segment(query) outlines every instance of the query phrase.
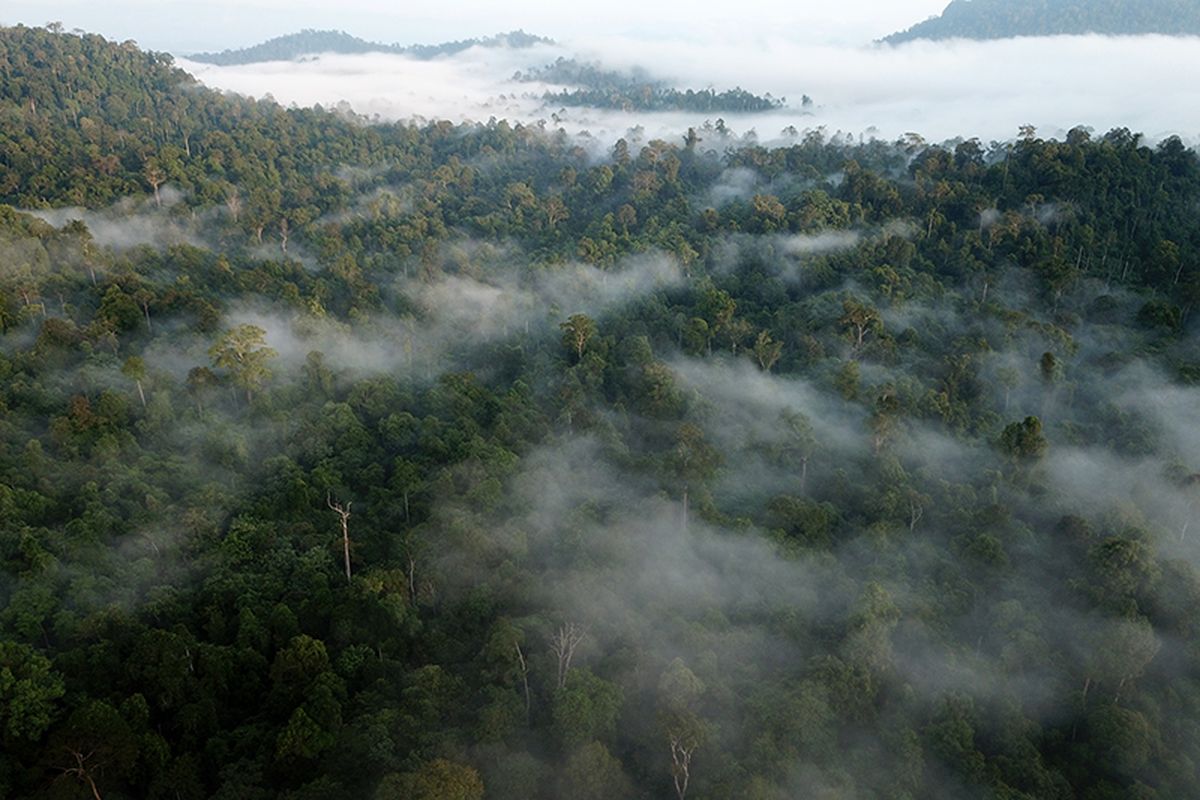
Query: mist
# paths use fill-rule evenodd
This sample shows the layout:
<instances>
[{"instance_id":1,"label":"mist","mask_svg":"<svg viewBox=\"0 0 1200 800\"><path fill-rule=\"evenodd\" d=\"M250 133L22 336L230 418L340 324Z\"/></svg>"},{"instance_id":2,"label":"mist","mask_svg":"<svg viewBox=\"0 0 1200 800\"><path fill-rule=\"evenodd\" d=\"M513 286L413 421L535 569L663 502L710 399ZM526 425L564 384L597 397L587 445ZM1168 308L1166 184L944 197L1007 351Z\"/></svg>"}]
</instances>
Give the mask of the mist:
<instances>
[{"instance_id":1,"label":"mist","mask_svg":"<svg viewBox=\"0 0 1200 800\"><path fill-rule=\"evenodd\" d=\"M912 131L931 141L976 137L986 141L1012 139L1021 125L1034 125L1043 136L1060 136L1077 125L1103 132L1123 125L1155 141L1173 134L1194 142L1200 135L1200 92L1181 65L1200 65L1200 38L1071 36L975 42L916 42L896 47L799 44L776 37L763 42L650 41L628 38L583 39L521 51L478 49L431 63L391 55L323 56L306 62L217 67L180 60L180 64L210 86L257 97L269 94L285 104L334 106L343 101L360 114L391 121L435 118L482 122L494 116L596 137L605 147L632 128L644 129L646 137L672 139L721 115L734 134L754 133L760 142L786 141L788 128L892 141ZM742 88L789 99L787 109L761 114L620 113L594 109L547 107L540 98L545 86L507 81L514 71L542 66L560 55L575 55L618 69L641 67L684 88ZM812 109L799 109L802 94L814 99Z\"/></svg>"}]
</instances>

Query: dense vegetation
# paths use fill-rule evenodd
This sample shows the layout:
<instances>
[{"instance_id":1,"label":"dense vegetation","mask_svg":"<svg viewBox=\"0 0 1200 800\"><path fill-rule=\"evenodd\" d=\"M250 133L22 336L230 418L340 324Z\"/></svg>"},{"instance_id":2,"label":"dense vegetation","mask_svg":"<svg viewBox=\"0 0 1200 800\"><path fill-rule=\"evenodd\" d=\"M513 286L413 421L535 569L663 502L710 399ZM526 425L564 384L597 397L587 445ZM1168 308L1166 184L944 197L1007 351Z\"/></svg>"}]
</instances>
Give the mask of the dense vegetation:
<instances>
[{"instance_id":1,"label":"dense vegetation","mask_svg":"<svg viewBox=\"0 0 1200 800\"><path fill-rule=\"evenodd\" d=\"M718 92L711 88L700 90L680 90L639 70L628 73L605 69L597 64L582 63L574 59L561 58L542 68L518 73L513 77L519 81L538 81L569 86L557 92L548 92L543 96L547 104L614 109L625 111L690 111L710 113L750 113L776 110L785 106L786 98L776 99L769 94L759 96L740 88ZM802 100L805 106L811 105L811 100L807 96Z\"/></svg>"},{"instance_id":2,"label":"dense vegetation","mask_svg":"<svg viewBox=\"0 0 1200 800\"><path fill-rule=\"evenodd\" d=\"M1197 427L1200 159L1174 138L1149 147L1127 130L1046 141L1027 128L1016 143L830 143L817 132L780 149L736 146L720 131L593 151L564 135L510 124L378 126L320 110L293 111L202 90L164 56L52 29L0 29L0 264L0 796L15 798L439 798L1194 798L1200 713Z\"/></svg>"},{"instance_id":3,"label":"dense vegetation","mask_svg":"<svg viewBox=\"0 0 1200 800\"><path fill-rule=\"evenodd\" d=\"M352 54L373 53L394 53L421 59L429 59L456 54L474 47L496 47L527 48L539 44L550 44L551 40L526 33L520 30L488 37L468 39L431 45L416 44L412 45L384 44L368 41L340 31L306 29L298 33L280 36L250 47L213 53L202 53L190 56L190 60L224 66L249 64L270 61L285 61L322 53Z\"/></svg>"},{"instance_id":4,"label":"dense vegetation","mask_svg":"<svg viewBox=\"0 0 1200 800\"><path fill-rule=\"evenodd\" d=\"M1200 36L1200 3L1195 0L1025 0L952 0L943 13L884 39L894 44L921 39L995 39L1022 36L1044 36L1094 33L1112 35L1162 34Z\"/></svg>"}]
</instances>

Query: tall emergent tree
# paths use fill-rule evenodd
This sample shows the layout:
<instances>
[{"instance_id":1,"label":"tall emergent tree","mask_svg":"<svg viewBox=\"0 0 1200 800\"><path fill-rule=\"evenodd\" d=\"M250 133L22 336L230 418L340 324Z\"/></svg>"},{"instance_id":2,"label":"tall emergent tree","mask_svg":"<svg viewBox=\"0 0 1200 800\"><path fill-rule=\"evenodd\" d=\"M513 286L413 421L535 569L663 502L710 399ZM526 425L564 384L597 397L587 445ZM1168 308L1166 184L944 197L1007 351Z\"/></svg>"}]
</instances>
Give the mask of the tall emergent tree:
<instances>
[{"instance_id":1,"label":"tall emergent tree","mask_svg":"<svg viewBox=\"0 0 1200 800\"><path fill-rule=\"evenodd\" d=\"M254 325L244 324L226 332L208 351L215 367L229 371L235 384L244 390L247 402L253 401L253 394L272 376L268 363L279 354L265 344L266 330Z\"/></svg>"}]
</instances>

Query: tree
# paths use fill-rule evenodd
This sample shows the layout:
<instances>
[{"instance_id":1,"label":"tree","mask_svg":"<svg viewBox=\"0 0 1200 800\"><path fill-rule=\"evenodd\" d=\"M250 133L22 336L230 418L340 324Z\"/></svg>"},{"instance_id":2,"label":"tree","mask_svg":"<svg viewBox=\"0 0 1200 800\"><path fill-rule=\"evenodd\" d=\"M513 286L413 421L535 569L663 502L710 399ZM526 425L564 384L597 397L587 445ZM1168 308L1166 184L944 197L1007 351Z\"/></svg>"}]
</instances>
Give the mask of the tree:
<instances>
[{"instance_id":1,"label":"tree","mask_svg":"<svg viewBox=\"0 0 1200 800\"><path fill-rule=\"evenodd\" d=\"M585 637L585 630L571 621L560 626L551 638L550 647L557 660L556 690L562 690L565 686L575 652Z\"/></svg>"},{"instance_id":2,"label":"tree","mask_svg":"<svg viewBox=\"0 0 1200 800\"><path fill-rule=\"evenodd\" d=\"M624 695L619 687L592 674L588 669L578 669L570 673L563 687L555 693L552 709L553 726L564 749L569 751L592 740L609 741L614 737Z\"/></svg>"},{"instance_id":3,"label":"tree","mask_svg":"<svg viewBox=\"0 0 1200 800\"><path fill-rule=\"evenodd\" d=\"M677 657L661 675L658 686L658 710L659 724L666 737L671 761L670 768L675 792L678 800L685 800L690 783L693 756L696 750L707 738L708 728L697 713L698 702L706 689L705 684Z\"/></svg>"},{"instance_id":4,"label":"tree","mask_svg":"<svg viewBox=\"0 0 1200 800\"><path fill-rule=\"evenodd\" d=\"M60 780L80 784L94 800L102 800L101 785L106 781L120 784L132 771L139 755L138 739L118 710L104 701L89 702L71 714L64 726L52 734L48 751L55 754Z\"/></svg>"},{"instance_id":5,"label":"tree","mask_svg":"<svg viewBox=\"0 0 1200 800\"><path fill-rule=\"evenodd\" d=\"M37 741L50 725L55 715L57 703L65 691L62 676L53 670L49 660L29 646L13 642L0 641L0 741L14 744L18 741Z\"/></svg>"},{"instance_id":6,"label":"tree","mask_svg":"<svg viewBox=\"0 0 1200 800\"><path fill-rule=\"evenodd\" d=\"M854 298L846 298L843 302L843 316L838 320L840 324L849 329L850 338L853 345L853 350L856 354L863 346L869 334L876 334L882 330L882 320L877 310L873 307Z\"/></svg>"},{"instance_id":7,"label":"tree","mask_svg":"<svg viewBox=\"0 0 1200 800\"><path fill-rule=\"evenodd\" d=\"M873 449L877 454L883 451L884 447L891 441L899 424L901 407L899 400L893 387L887 386L877 398L871 415L868 420L868 424L871 430Z\"/></svg>"},{"instance_id":8,"label":"tree","mask_svg":"<svg viewBox=\"0 0 1200 800\"><path fill-rule=\"evenodd\" d=\"M155 298L154 292L144 287L136 290L133 295L134 301L142 308L146 323L148 332L152 332L153 328L151 321L150 304Z\"/></svg>"},{"instance_id":9,"label":"tree","mask_svg":"<svg viewBox=\"0 0 1200 800\"><path fill-rule=\"evenodd\" d=\"M268 363L279 354L265 344L266 330L254 325L244 324L228 331L210 348L209 355L215 367L231 372L235 384L244 389L247 402L253 400L253 395L272 375Z\"/></svg>"},{"instance_id":10,"label":"tree","mask_svg":"<svg viewBox=\"0 0 1200 800\"><path fill-rule=\"evenodd\" d=\"M559 195L554 195L547 198L545 205L545 212L547 219L547 225L552 231L560 223L570 218L570 213L567 206Z\"/></svg>"},{"instance_id":11,"label":"tree","mask_svg":"<svg viewBox=\"0 0 1200 800\"><path fill-rule=\"evenodd\" d=\"M1150 624L1143 616L1131 620L1123 619L1104 624L1091 636L1083 695L1085 703L1089 690L1098 682L1113 685L1114 702L1118 702L1127 682L1138 677L1159 651L1161 645Z\"/></svg>"},{"instance_id":12,"label":"tree","mask_svg":"<svg viewBox=\"0 0 1200 800\"><path fill-rule=\"evenodd\" d=\"M812 424L807 416L791 407L780 412L779 419L781 434L773 445L770 451L773 458L782 466L799 472L798 489L801 494L806 493L810 461L817 444Z\"/></svg>"},{"instance_id":13,"label":"tree","mask_svg":"<svg viewBox=\"0 0 1200 800\"><path fill-rule=\"evenodd\" d=\"M575 354L577 361L581 360L588 343L596 333L596 324L591 318L583 314L575 314L559 326L563 333L563 343L566 348Z\"/></svg>"},{"instance_id":14,"label":"tree","mask_svg":"<svg viewBox=\"0 0 1200 800\"><path fill-rule=\"evenodd\" d=\"M698 305L703 318L707 323L712 336L718 336L727 332L736 312L737 306L736 302L727 291L709 286L700 297Z\"/></svg>"},{"instance_id":15,"label":"tree","mask_svg":"<svg viewBox=\"0 0 1200 800\"><path fill-rule=\"evenodd\" d=\"M778 361L782 354L783 347L782 343L773 340L768 331L763 330L759 333L753 349L756 361L764 372L769 372Z\"/></svg>"},{"instance_id":16,"label":"tree","mask_svg":"<svg viewBox=\"0 0 1200 800\"><path fill-rule=\"evenodd\" d=\"M612 756L604 745L598 742L591 742L574 751L563 766L557 781L558 797L576 800L620 800L631 796L631 787L619 761Z\"/></svg>"},{"instance_id":17,"label":"tree","mask_svg":"<svg viewBox=\"0 0 1200 800\"><path fill-rule=\"evenodd\" d=\"M1184 514L1184 519L1181 525L1179 538L1180 542L1185 541L1189 530L1195 518L1200 511L1200 473L1192 473L1182 480L1179 487L1184 496L1183 510Z\"/></svg>"},{"instance_id":18,"label":"tree","mask_svg":"<svg viewBox=\"0 0 1200 800\"><path fill-rule=\"evenodd\" d=\"M134 381L142 407L146 408L146 400L143 385L143 381L146 375L146 366L144 361L141 357L135 356L130 356L122 365L122 374Z\"/></svg>"},{"instance_id":19,"label":"tree","mask_svg":"<svg viewBox=\"0 0 1200 800\"><path fill-rule=\"evenodd\" d=\"M1005 427L1000 436L1000 449L1015 462L1028 463L1040 459L1048 449L1048 443L1043 433L1041 420L1035 416L1029 416L1024 421L1011 423Z\"/></svg>"},{"instance_id":20,"label":"tree","mask_svg":"<svg viewBox=\"0 0 1200 800\"><path fill-rule=\"evenodd\" d=\"M690 493L692 485L708 479L716 469L720 458L718 452L708 444L701 429L693 423L683 423L678 429L675 440L675 445L669 457L675 476L679 482L682 494L682 522L684 529L688 527L690 508Z\"/></svg>"},{"instance_id":21,"label":"tree","mask_svg":"<svg viewBox=\"0 0 1200 800\"><path fill-rule=\"evenodd\" d=\"M156 206L161 208L162 202L160 188L166 180L166 174L159 164L157 159L151 159L146 162L143 175L144 174L146 181L152 186Z\"/></svg>"},{"instance_id":22,"label":"tree","mask_svg":"<svg viewBox=\"0 0 1200 800\"><path fill-rule=\"evenodd\" d=\"M186 380L187 390L195 402L198 414L204 412L204 399L219 382L215 374L208 367L198 366L189 370Z\"/></svg>"},{"instance_id":23,"label":"tree","mask_svg":"<svg viewBox=\"0 0 1200 800\"><path fill-rule=\"evenodd\" d=\"M1039 364L1040 371L1043 379L1048 385L1052 385L1061 379L1062 375L1062 365L1058 358L1051 352L1045 352L1040 359Z\"/></svg>"},{"instance_id":24,"label":"tree","mask_svg":"<svg viewBox=\"0 0 1200 800\"><path fill-rule=\"evenodd\" d=\"M350 546L350 539L348 531L348 521L351 514L351 501L344 505L333 500L331 494L327 494L327 506L337 514L340 520L343 549L345 574L348 582L352 580L351 571Z\"/></svg>"},{"instance_id":25,"label":"tree","mask_svg":"<svg viewBox=\"0 0 1200 800\"><path fill-rule=\"evenodd\" d=\"M440 758L427 762L416 771L387 775L377 789L374 796L375 800L482 800L484 796L484 784L477 771L471 767L445 759Z\"/></svg>"}]
</instances>

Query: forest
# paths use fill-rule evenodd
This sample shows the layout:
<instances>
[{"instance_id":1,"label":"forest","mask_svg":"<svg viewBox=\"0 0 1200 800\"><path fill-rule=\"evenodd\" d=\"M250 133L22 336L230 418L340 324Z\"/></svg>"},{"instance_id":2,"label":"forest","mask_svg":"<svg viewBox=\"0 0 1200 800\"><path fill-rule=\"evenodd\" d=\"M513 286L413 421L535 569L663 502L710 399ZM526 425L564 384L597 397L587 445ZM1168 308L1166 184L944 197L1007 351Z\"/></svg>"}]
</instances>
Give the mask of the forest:
<instances>
[{"instance_id":1,"label":"forest","mask_svg":"<svg viewBox=\"0 0 1200 800\"><path fill-rule=\"evenodd\" d=\"M626 111L693 111L707 113L748 113L778 110L785 106L786 98L775 99L769 94L759 96L739 87L719 92L712 88L699 90L674 88L664 81L654 78L642 69L627 73L605 69L600 65L561 57L554 62L541 68L515 73L514 80L521 82L540 82L564 84L568 87L557 92L547 91L542 98L547 105L578 106ZM811 99L806 96L802 99L804 108L812 104Z\"/></svg>"},{"instance_id":2,"label":"forest","mask_svg":"<svg viewBox=\"0 0 1200 800\"><path fill-rule=\"evenodd\" d=\"M1146 800L1196 797L1200 753L1200 359L1200 157L1175 137L1152 143L1127 128L1046 138L1027 125L1006 142L851 141L816 128L769 147L705 126L670 141L629 137L600 146L542 124L373 124L345 110L296 109L207 90L162 54L53 26L0 28L0 797L109 800L528 800L925 800Z\"/></svg>"},{"instance_id":3,"label":"forest","mask_svg":"<svg viewBox=\"0 0 1200 800\"><path fill-rule=\"evenodd\" d=\"M474 47L492 48L505 47L521 49L540 44L552 44L551 40L529 34L519 30L482 38L474 38L436 44L383 44L362 39L342 31L305 29L297 33L276 37L250 47L213 53L200 53L189 56L191 61L226 66L251 64L269 61L286 61L321 53L352 54L377 53L392 53L425 60L457 54Z\"/></svg>"},{"instance_id":4,"label":"forest","mask_svg":"<svg viewBox=\"0 0 1200 800\"><path fill-rule=\"evenodd\" d=\"M1120 36L1151 34L1182 36L1200 36L1200 3L1195 0L1018 0L952 0L942 14L886 37L883 41L894 44L923 39L996 39L1013 37L1097 34Z\"/></svg>"}]
</instances>

